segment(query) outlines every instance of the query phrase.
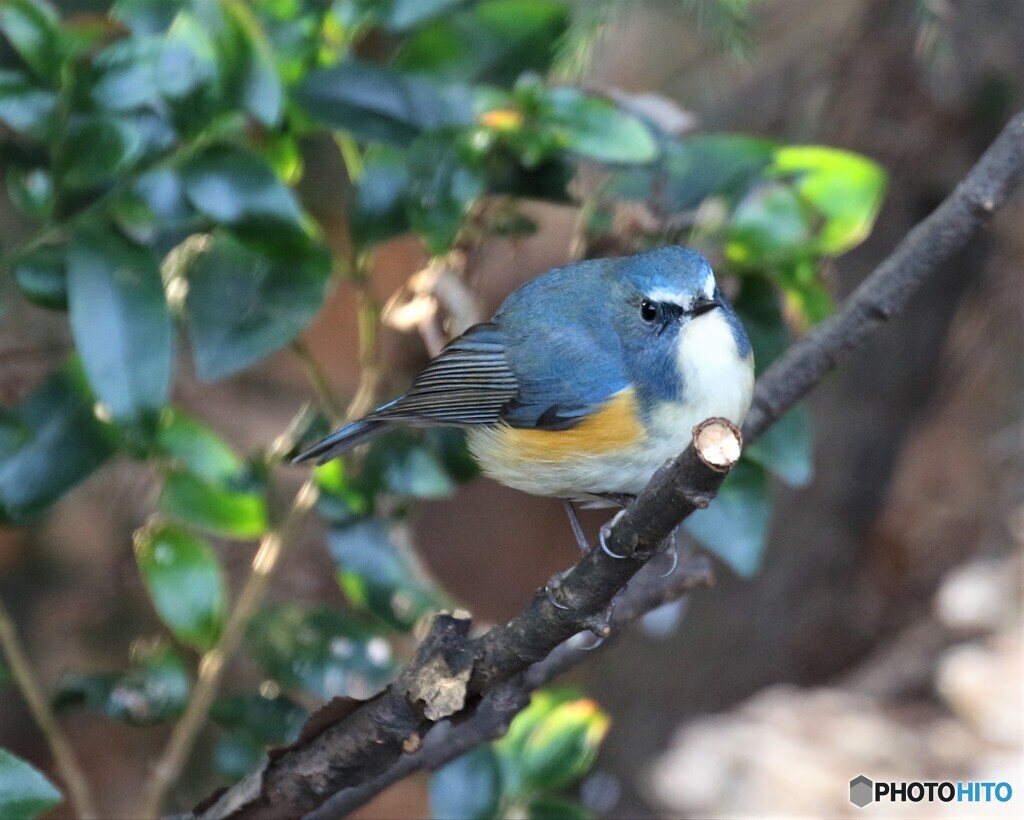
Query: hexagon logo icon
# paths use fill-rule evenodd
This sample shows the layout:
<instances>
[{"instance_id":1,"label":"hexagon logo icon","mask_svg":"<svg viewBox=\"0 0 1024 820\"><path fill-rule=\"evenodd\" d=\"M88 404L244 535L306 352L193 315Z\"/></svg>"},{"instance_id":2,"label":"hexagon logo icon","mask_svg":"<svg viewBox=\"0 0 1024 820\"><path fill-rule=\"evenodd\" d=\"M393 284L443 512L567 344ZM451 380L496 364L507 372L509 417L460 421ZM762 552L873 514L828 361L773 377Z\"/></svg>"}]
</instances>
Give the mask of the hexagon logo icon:
<instances>
[{"instance_id":1,"label":"hexagon logo icon","mask_svg":"<svg viewBox=\"0 0 1024 820\"><path fill-rule=\"evenodd\" d=\"M850 781L850 792L849 796L850 802L860 808L864 808L873 801L873 783L870 779L863 775L859 775Z\"/></svg>"}]
</instances>

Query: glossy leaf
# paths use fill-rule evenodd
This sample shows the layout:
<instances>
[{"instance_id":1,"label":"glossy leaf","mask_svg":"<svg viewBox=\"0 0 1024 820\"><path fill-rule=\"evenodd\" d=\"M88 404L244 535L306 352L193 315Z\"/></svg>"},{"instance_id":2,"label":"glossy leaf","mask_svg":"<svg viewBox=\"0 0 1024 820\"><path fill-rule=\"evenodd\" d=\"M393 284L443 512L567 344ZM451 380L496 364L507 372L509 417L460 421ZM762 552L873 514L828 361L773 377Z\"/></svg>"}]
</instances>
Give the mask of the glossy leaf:
<instances>
[{"instance_id":1,"label":"glossy leaf","mask_svg":"<svg viewBox=\"0 0 1024 820\"><path fill-rule=\"evenodd\" d=\"M225 234L215 234L208 250L199 256L188 273L189 289L184 306L198 375L205 379L217 379L244 369L285 345L310 323L321 306L330 275L330 257L322 248L312 246L289 259L272 258Z\"/></svg>"},{"instance_id":2,"label":"glossy leaf","mask_svg":"<svg viewBox=\"0 0 1024 820\"><path fill-rule=\"evenodd\" d=\"M158 614L178 640L202 651L212 648L220 634L226 607L226 591L223 573L217 556L205 541L182 528L167 524L146 527L137 534L134 542L136 559L142 576Z\"/></svg>"},{"instance_id":3,"label":"glossy leaf","mask_svg":"<svg viewBox=\"0 0 1024 820\"><path fill-rule=\"evenodd\" d=\"M147 36L142 34L116 40L97 54L90 67L95 74L90 91L91 98L97 106L109 112L130 112L144 107L159 111L165 109L161 100L160 60L164 44L163 36Z\"/></svg>"},{"instance_id":4,"label":"glossy leaf","mask_svg":"<svg viewBox=\"0 0 1024 820\"><path fill-rule=\"evenodd\" d=\"M5 0L0 5L0 32L18 54L36 75L44 79L53 79L60 68L59 18L52 6L42 0Z\"/></svg>"},{"instance_id":5,"label":"glossy leaf","mask_svg":"<svg viewBox=\"0 0 1024 820\"><path fill-rule=\"evenodd\" d=\"M52 115L56 104L56 95L52 92L37 86L20 72L0 69L0 121L14 131L38 139L46 139L49 133Z\"/></svg>"},{"instance_id":6,"label":"glossy leaf","mask_svg":"<svg viewBox=\"0 0 1024 820\"><path fill-rule=\"evenodd\" d=\"M409 153L409 184L407 194L407 214L413 230L421 236L432 254L442 254L450 249L462 224L464 213L471 202L484 193L486 181L480 171L464 162L456 145L449 139L438 136L428 136L415 141Z\"/></svg>"},{"instance_id":7,"label":"glossy leaf","mask_svg":"<svg viewBox=\"0 0 1024 820\"><path fill-rule=\"evenodd\" d=\"M417 31L403 42L397 58L397 65L404 70L428 75L436 81L463 82L470 80L509 86L524 72L544 73L549 69L557 42L566 32L569 22L569 6L556 0L487 0L433 22Z\"/></svg>"},{"instance_id":8,"label":"glossy leaf","mask_svg":"<svg viewBox=\"0 0 1024 820\"><path fill-rule=\"evenodd\" d=\"M227 731L214 748L214 759L219 773L231 780L239 780L256 768L268 747L290 743L296 739L308 715L308 711L284 696L268 698L258 694L223 696L211 706L211 719Z\"/></svg>"},{"instance_id":9,"label":"glossy leaf","mask_svg":"<svg viewBox=\"0 0 1024 820\"><path fill-rule=\"evenodd\" d=\"M527 738L523 746L520 761L524 788L533 791L551 791L563 788L580 778L591 767L610 724L610 719L591 699L578 699L560 704L550 711Z\"/></svg>"},{"instance_id":10,"label":"glossy leaf","mask_svg":"<svg viewBox=\"0 0 1024 820\"><path fill-rule=\"evenodd\" d=\"M430 779L429 797L431 814L435 818L447 820L485 820L496 817L502 793L501 775L496 755L491 746L480 746L440 768Z\"/></svg>"},{"instance_id":11,"label":"glossy leaf","mask_svg":"<svg viewBox=\"0 0 1024 820\"><path fill-rule=\"evenodd\" d=\"M881 206L886 186L886 175L879 165L863 157L849 152L818 146L785 146L777 151L769 175L792 180L794 191L825 219L816 239L817 252L828 255L838 255L859 244L869 233Z\"/></svg>"},{"instance_id":12,"label":"glossy leaf","mask_svg":"<svg viewBox=\"0 0 1024 820\"><path fill-rule=\"evenodd\" d=\"M375 492L386 492L405 497L416 498L446 498L454 494L455 484L435 452L418 433L406 430L396 430L372 440L364 462L361 482Z\"/></svg>"},{"instance_id":13,"label":"glossy leaf","mask_svg":"<svg viewBox=\"0 0 1024 820\"><path fill-rule=\"evenodd\" d=\"M311 72L295 90L296 100L308 115L330 126L351 132L358 140L378 141L397 146L407 146L421 131L438 129L446 125L469 124L470 112L468 106L457 98L446 98L430 81L406 75L382 66L352 60L333 67Z\"/></svg>"},{"instance_id":14,"label":"glossy leaf","mask_svg":"<svg viewBox=\"0 0 1024 820\"><path fill-rule=\"evenodd\" d=\"M689 533L742 577L751 577L759 569L765 547L771 515L771 489L768 476L763 467L746 459L740 461L725 479L715 500L705 509L697 511L683 522Z\"/></svg>"},{"instance_id":15,"label":"glossy leaf","mask_svg":"<svg viewBox=\"0 0 1024 820\"><path fill-rule=\"evenodd\" d=\"M32 765L4 749L0 747L0 816L8 820L29 820L59 804L63 796L50 781Z\"/></svg>"},{"instance_id":16,"label":"glossy leaf","mask_svg":"<svg viewBox=\"0 0 1024 820\"><path fill-rule=\"evenodd\" d=\"M133 649L133 667L124 673L107 673L76 675L62 681L54 700L56 709L84 708L101 712L114 719L136 726L145 726L166 722L179 716L188 700L190 685L184 662L171 647L157 643L149 645L141 645Z\"/></svg>"},{"instance_id":17,"label":"glossy leaf","mask_svg":"<svg viewBox=\"0 0 1024 820\"><path fill-rule=\"evenodd\" d=\"M725 253L734 264L760 268L789 263L795 257L810 255L812 239L811 216L808 207L791 187L781 183L773 182L764 184L751 191L738 206L734 214Z\"/></svg>"},{"instance_id":18,"label":"glossy leaf","mask_svg":"<svg viewBox=\"0 0 1024 820\"><path fill-rule=\"evenodd\" d=\"M365 518L345 527L336 527L330 531L328 541L331 555L336 565L339 582L350 604L355 608L367 610L397 629L408 630L427 612L441 608L446 602L427 579L422 568L410 553L392 541L386 524L378 518Z\"/></svg>"},{"instance_id":19,"label":"glossy leaf","mask_svg":"<svg viewBox=\"0 0 1024 820\"><path fill-rule=\"evenodd\" d=\"M578 89L566 86L550 89L548 100L550 107L549 117L567 150L581 156L601 163L616 164L647 163L657 158L659 149L651 131L639 118L622 110L609 100L587 95Z\"/></svg>"},{"instance_id":20,"label":"glossy leaf","mask_svg":"<svg viewBox=\"0 0 1024 820\"><path fill-rule=\"evenodd\" d=\"M362 249L384 241L409 230L409 221L405 211L404 198L409 182L408 156L401 150L377 143L367 150L350 218L351 231L357 246Z\"/></svg>"},{"instance_id":21,"label":"glossy leaf","mask_svg":"<svg viewBox=\"0 0 1024 820\"><path fill-rule=\"evenodd\" d=\"M22 293L25 297L36 304L49 308L63 310L67 308L67 289L66 252L63 248L45 247L32 252L21 258L14 269L15 278Z\"/></svg>"},{"instance_id":22,"label":"glossy leaf","mask_svg":"<svg viewBox=\"0 0 1024 820\"><path fill-rule=\"evenodd\" d=\"M294 605L282 604L264 611L253 620L247 632L247 638L251 650L268 675L285 686L305 689L325 700L338 695L366 698L378 691L388 682L395 670L390 646L385 639L340 611L323 607L307 609Z\"/></svg>"},{"instance_id":23,"label":"glossy leaf","mask_svg":"<svg viewBox=\"0 0 1024 820\"><path fill-rule=\"evenodd\" d=\"M94 403L79 362L73 361L58 370L16 407L0 412L0 523L21 522L35 517L109 458L115 449L112 430L96 418L93 412Z\"/></svg>"},{"instance_id":24,"label":"glossy leaf","mask_svg":"<svg viewBox=\"0 0 1024 820\"><path fill-rule=\"evenodd\" d=\"M280 122L284 108L284 92L267 36L249 7L240 3L231 3L223 5L227 23L222 45L224 67L229 97L261 124L268 127L274 127Z\"/></svg>"},{"instance_id":25,"label":"glossy leaf","mask_svg":"<svg viewBox=\"0 0 1024 820\"><path fill-rule=\"evenodd\" d=\"M188 471L207 482L216 483L236 478L242 474L244 465L229 445L214 431L194 418L177 409L168 408L161 416L156 438L156 448L160 454L171 459L175 466Z\"/></svg>"},{"instance_id":26,"label":"glossy leaf","mask_svg":"<svg viewBox=\"0 0 1024 820\"><path fill-rule=\"evenodd\" d=\"M68 297L71 326L85 370L98 397L116 420L136 420L163 407L169 395L174 350L172 325L157 261L150 250L131 244L114 233L103 231L83 232L76 235L68 252Z\"/></svg>"},{"instance_id":27,"label":"glossy leaf","mask_svg":"<svg viewBox=\"0 0 1024 820\"><path fill-rule=\"evenodd\" d=\"M164 513L197 529L225 537L245 540L258 538L265 533L269 525L266 503L261 493L247 490L237 490L223 484L209 482L191 473L172 469L166 473L159 501L160 508Z\"/></svg>"}]
</instances>

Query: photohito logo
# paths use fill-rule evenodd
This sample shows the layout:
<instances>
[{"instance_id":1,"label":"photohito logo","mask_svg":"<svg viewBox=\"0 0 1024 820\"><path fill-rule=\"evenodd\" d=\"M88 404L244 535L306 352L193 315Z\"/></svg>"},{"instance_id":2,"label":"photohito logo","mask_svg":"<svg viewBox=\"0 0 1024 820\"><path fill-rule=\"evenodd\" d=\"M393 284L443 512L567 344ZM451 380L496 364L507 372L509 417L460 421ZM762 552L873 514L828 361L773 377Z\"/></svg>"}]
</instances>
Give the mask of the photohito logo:
<instances>
[{"instance_id":1,"label":"photohito logo","mask_svg":"<svg viewBox=\"0 0 1024 820\"><path fill-rule=\"evenodd\" d=\"M931 802L937 801L946 802L1008 802L1012 797L1013 790L1008 782L960 781L956 782L944 781L875 782L862 774L850 780L850 802L861 809L874 802Z\"/></svg>"}]
</instances>

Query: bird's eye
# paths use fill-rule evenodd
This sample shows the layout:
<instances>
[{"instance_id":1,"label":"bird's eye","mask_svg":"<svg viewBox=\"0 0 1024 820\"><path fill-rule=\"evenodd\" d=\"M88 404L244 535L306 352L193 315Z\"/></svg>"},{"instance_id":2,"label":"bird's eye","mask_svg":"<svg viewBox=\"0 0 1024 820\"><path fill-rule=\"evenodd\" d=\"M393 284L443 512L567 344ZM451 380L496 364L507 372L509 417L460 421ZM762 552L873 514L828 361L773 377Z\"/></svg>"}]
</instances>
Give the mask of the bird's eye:
<instances>
[{"instance_id":1,"label":"bird's eye","mask_svg":"<svg viewBox=\"0 0 1024 820\"><path fill-rule=\"evenodd\" d=\"M640 308L641 318L646 322L654 322L658 317L658 312L656 304L648 299L644 299L641 303Z\"/></svg>"}]
</instances>

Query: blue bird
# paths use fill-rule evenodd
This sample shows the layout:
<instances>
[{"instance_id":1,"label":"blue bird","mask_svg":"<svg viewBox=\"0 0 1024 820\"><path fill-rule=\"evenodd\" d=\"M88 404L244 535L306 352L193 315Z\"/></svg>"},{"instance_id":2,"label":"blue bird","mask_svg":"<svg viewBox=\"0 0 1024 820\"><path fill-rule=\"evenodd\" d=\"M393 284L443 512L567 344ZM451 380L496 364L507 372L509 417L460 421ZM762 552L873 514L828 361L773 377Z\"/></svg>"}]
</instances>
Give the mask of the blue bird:
<instances>
[{"instance_id":1,"label":"blue bird","mask_svg":"<svg viewBox=\"0 0 1024 820\"><path fill-rule=\"evenodd\" d=\"M719 289L707 259L685 247L665 247L634 256L583 261L548 271L514 291L491 320L474 326L448 345L416 378L407 393L323 439L295 459L323 463L394 426L456 425L467 429L469 448L486 475L524 492L563 499L581 549L587 549L571 502L607 506L640 492L658 468L689 445L695 424L715 415L741 425L752 398L754 372L751 345L740 320Z\"/></svg>"}]
</instances>

